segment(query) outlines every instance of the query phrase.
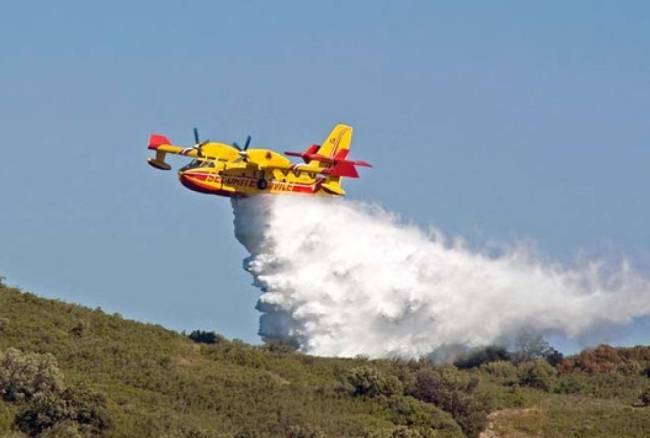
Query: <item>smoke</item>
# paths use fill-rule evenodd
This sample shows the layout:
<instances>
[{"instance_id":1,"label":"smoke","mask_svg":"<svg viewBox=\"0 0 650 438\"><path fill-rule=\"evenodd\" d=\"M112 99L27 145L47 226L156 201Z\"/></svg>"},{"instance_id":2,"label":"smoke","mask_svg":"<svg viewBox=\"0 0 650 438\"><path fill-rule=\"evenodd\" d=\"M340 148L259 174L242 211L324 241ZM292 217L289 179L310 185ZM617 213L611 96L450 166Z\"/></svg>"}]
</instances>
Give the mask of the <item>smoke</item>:
<instances>
[{"instance_id":1,"label":"smoke","mask_svg":"<svg viewBox=\"0 0 650 438\"><path fill-rule=\"evenodd\" d=\"M251 254L243 263L262 292L257 307L261 312L260 335L268 339L284 339L296 342L303 351L316 355L384 357L388 356L417 357L458 346L473 347L497 342L524 329L562 334L572 338L587 336L603 327L630 323L634 318L650 315L650 282L623 262L614 269L597 260L568 267L541 261L526 247L515 247L496 257L470 249L460 241L449 241L438 229L425 230L401 221L393 214L375 205L331 198L283 197L264 196L241 200L233 200L235 235Z\"/></svg>"}]
</instances>

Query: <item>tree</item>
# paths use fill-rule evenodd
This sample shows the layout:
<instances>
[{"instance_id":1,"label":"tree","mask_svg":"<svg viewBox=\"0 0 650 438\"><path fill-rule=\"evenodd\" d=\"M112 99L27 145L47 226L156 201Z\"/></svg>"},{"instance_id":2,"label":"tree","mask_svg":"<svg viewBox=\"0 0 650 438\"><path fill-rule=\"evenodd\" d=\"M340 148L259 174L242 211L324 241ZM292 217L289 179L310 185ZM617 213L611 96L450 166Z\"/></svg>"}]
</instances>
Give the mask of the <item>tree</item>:
<instances>
[{"instance_id":1,"label":"tree","mask_svg":"<svg viewBox=\"0 0 650 438\"><path fill-rule=\"evenodd\" d=\"M563 355L549 344L540 334L529 330L522 330L517 336L514 341L515 351L513 355L514 362L521 362L539 359L544 359L554 367L563 360Z\"/></svg>"}]
</instances>

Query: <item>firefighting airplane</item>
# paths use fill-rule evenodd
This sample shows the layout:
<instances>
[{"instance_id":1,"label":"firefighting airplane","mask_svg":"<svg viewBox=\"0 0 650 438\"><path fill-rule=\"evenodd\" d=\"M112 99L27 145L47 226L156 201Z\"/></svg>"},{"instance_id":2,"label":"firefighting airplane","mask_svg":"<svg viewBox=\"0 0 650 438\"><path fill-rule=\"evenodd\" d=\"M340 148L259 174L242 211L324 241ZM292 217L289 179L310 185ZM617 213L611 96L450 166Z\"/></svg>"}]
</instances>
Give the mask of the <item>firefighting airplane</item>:
<instances>
[{"instance_id":1,"label":"firefighting airplane","mask_svg":"<svg viewBox=\"0 0 650 438\"><path fill-rule=\"evenodd\" d=\"M303 152L284 152L289 156L301 157L305 164L294 164L285 156L269 149L253 148L249 149L252 137L248 136L242 148L236 142L231 145L207 140L200 141L197 128L194 128L195 145L188 147L174 146L169 139L162 135L154 134L150 136L148 148L156 152L155 158L149 158L148 163L153 167L163 170L171 170L171 166L165 161L166 154L175 154L195 158L178 171L180 182L189 189L198 192L230 197L247 197L265 193L276 194L295 193L299 194L343 196L345 192L341 186L341 177L359 178L355 166L372 167L368 162L347 160L353 131L349 125L337 124L322 145L311 145Z\"/></svg>"}]
</instances>

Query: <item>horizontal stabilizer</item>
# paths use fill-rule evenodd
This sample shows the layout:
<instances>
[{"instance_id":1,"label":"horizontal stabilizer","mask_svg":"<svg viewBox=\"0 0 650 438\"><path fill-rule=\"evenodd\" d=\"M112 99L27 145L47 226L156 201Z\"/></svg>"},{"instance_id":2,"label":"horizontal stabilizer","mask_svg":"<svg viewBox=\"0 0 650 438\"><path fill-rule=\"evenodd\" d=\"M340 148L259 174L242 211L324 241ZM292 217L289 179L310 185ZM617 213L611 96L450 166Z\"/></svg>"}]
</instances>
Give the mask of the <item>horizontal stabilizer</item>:
<instances>
[{"instance_id":1,"label":"horizontal stabilizer","mask_svg":"<svg viewBox=\"0 0 650 438\"><path fill-rule=\"evenodd\" d=\"M349 161L339 161L334 166L322 170L322 173L326 175L341 177L346 177L357 178L360 176L356 170L354 163Z\"/></svg>"},{"instance_id":2,"label":"horizontal stabilizer","mask_svg":"<svg viewBox=\"0 0 650 438\"><path fill-rule=\"evenodd\" d=\"M310 146L303 152L292 152L288 151L284 153L289 156L301 157L304 161L305 163L309 163L309 161L313 158L309 158L312 156L317 152L320 146L315 144L314 144Z\"/></svg>"}]
</instances>

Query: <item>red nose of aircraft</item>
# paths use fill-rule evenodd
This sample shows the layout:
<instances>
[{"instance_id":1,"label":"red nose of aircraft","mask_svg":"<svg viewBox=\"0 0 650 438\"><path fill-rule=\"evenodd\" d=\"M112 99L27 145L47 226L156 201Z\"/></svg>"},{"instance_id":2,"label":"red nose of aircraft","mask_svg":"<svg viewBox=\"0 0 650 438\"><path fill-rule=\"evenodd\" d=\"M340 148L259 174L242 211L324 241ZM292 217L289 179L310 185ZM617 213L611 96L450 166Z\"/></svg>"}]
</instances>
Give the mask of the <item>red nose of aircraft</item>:
<instances>
[{"instance_id":1,"label":"red nose of aircraft","mask_svg":"<svg viewBox=\"0 0 650 438\"><path fill-rule=\"evenodd\" d=\"M198 183L197 185L199 179L197 175L193 175L191 171L179 171L179 179L182 185L191 190L196 191L203 192L204 190Z\"/></svg>"}]
</instances>

